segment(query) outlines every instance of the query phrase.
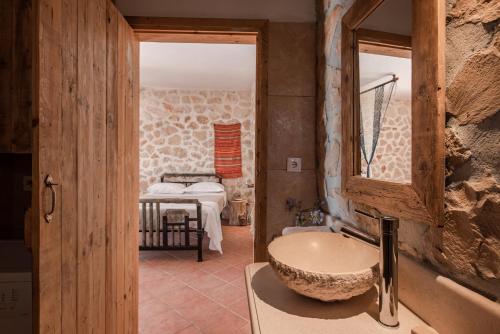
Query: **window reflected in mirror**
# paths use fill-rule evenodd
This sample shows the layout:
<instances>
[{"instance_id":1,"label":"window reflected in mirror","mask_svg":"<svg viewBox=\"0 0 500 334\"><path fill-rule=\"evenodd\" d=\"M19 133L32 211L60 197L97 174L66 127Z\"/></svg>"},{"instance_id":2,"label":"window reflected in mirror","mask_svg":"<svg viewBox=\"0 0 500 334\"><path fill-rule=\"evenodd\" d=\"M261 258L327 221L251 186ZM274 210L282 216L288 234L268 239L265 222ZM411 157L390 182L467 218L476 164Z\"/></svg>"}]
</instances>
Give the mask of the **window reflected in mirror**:
<instances>
[{"instance_id":1,"label":"window reflected in mirror","mask_svg":"<svg viewBox=\"0 0 500 334\"><path fill-rule=\"evenodd\" d=\"M356 101L357 121L359 128L359 136L358 169L361 176L368 178L401 183L411 183L411 157L412 137L411 104L412 100L411 85L412 66L411 61L411 0L386 0L362 23L356 32L357 52L357 68L359 75L358 86L355 90L358 100Z\"/></svg>"}]
</instances>

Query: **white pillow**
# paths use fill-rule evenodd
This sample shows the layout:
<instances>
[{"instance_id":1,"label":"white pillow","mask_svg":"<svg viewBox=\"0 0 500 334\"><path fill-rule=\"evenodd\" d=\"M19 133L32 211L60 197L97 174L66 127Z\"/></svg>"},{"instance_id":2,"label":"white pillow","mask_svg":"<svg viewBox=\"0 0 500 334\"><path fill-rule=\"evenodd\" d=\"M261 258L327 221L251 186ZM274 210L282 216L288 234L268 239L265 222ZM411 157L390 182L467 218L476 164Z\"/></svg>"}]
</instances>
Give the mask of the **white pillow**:
<instances>
[{"instance_id":1,"label":"white pillow","mask_svg":"<svg viewBox=\"0 0 500 334\"><path fill-rule=\"evenodd\" d=\"M156 194L183 194L186 188L184 184L176 183L157 183L152 185L147 189L148 194L149 193Z\"/></svg>"},{"instance_id":2,"label":"white pillow","mask_svg":"<svg viewBox=\"0 0 500 334\"><path fill-rule=\"evenodd\" d=\"M186 194L187 193L202 193L206 192L211 193L209 192L215 193L224 192L225 190L223 185L219 183L213 182L200 182L198 183L193 184L185 189Z\"/></svg>"}]
</instances>

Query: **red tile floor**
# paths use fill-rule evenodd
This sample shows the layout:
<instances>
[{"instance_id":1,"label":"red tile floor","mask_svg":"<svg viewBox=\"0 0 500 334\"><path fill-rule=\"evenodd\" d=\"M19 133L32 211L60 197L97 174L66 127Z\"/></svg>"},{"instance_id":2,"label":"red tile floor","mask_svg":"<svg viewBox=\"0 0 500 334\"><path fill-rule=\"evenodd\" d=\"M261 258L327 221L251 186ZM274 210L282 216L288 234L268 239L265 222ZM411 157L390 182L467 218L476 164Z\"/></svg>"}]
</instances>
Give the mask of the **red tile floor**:
<instances>
[{"instance_id":1,"label":"red tile floor","mask_svg":"<svg viewBox=\"0 0 500 334\"><path fill-rule=\"evenodd\" d=\"M139 330L140 334L197 333L214 334L237 333L251 333L244 275L244 268L253 260L253 244L249 226L223 226L223 255L208 250L208 240L204 240L204 262L196 262L196 251L140 251L139 286Z\"/></svg>"}]
</instances>

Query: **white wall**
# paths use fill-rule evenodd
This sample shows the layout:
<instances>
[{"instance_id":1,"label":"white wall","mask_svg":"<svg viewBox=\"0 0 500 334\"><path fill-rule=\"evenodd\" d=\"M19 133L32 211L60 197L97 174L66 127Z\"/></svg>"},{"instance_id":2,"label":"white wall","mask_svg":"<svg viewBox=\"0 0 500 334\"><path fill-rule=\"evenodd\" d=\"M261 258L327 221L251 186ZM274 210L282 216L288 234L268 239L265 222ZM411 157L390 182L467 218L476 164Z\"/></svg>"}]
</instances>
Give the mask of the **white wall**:
<instances>
[{"instance_id":1,"label":"white wall","mask_svg":"<svg viewBox=\"0 0 500 334\"><path fill-rule=\"evenodd\" d=\"M315 21L315 0L116 0L117 6L124 15L129 16L153 16L176 17L219 18L226 18L267 19L277 22L311 22Z\"/></svg>"}]
</instances>

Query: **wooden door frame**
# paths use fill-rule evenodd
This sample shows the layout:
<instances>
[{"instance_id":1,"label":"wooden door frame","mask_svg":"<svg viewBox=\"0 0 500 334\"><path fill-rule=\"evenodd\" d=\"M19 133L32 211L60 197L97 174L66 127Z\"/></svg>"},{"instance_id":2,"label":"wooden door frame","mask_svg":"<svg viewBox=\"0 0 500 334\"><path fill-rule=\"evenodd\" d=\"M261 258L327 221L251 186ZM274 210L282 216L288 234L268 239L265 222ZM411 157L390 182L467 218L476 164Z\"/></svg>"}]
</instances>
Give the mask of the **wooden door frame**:
<instances>
[{"instance_id":1,"label":"wooden door frame","mask_svg":"<svg viewBox=\"0 0 500 334\"><path fill-rule=\"evenodd\" d=\"M267 214L267 126L268 122L267 105L268 92L267 87L268 83L267 76L268 48L268 20L227 19L185 18L151 17L141 17L133 16L126 19L140 41L172 42L211 43L246 44L255 44L257 49L256 58L256 127L255 178L254 261L258 262L267 260L267 224L266 220Z\"/></svg>"}]
</instances>

